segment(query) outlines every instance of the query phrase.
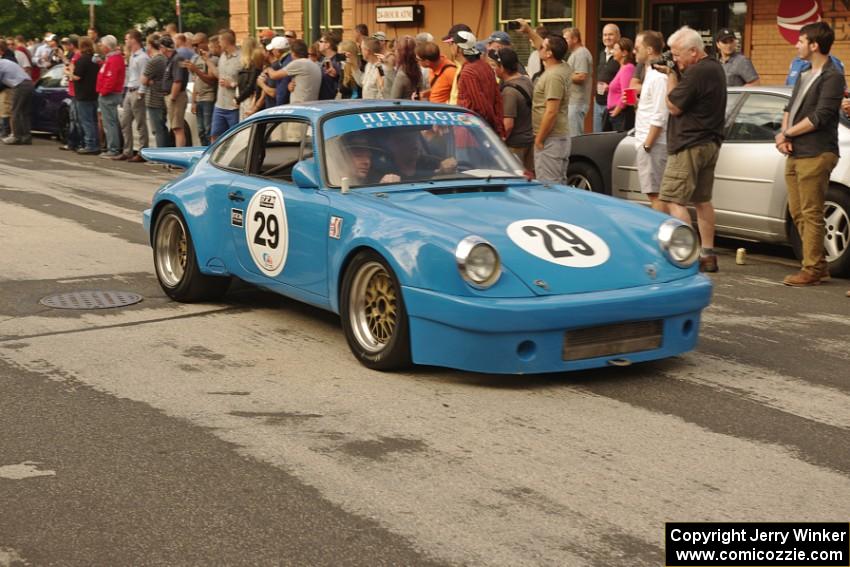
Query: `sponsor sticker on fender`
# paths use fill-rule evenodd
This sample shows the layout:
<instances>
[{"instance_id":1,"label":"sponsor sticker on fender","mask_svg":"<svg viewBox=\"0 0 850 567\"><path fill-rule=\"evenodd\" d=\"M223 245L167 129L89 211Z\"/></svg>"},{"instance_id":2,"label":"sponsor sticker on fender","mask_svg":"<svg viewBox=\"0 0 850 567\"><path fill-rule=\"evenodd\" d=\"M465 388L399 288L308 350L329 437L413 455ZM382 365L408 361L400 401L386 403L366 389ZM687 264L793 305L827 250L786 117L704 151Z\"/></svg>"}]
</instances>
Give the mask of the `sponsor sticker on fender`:
<instances>
[{"instance_id":1,"label":"sponsor sticker on fender","mask_svg":"<svg viewBox=\"0 0 850 567\"><path fill-rule=\"evenodd\" d=\"M263 274L273 277L281 273L285 265L288 249L288 227L284 200L283 195L277 187L265 187L254 194L247 208L244 220L246 241L252 258Z\"/></svg>"},{"instance_id":2,"label":"sponsor sticker on fender","mask_svg":"<svg viewBox=\"0 0 850 567\"><path fill-rule=\"evenodd\" d=\"M518 220L507 227L507 234L515 244L530 254L549 262L572 268L592 268L604 263L610 258L610 250L605 241L594 233L582 227L554 220L536 219Z\"/></svg>"}]
</instances>

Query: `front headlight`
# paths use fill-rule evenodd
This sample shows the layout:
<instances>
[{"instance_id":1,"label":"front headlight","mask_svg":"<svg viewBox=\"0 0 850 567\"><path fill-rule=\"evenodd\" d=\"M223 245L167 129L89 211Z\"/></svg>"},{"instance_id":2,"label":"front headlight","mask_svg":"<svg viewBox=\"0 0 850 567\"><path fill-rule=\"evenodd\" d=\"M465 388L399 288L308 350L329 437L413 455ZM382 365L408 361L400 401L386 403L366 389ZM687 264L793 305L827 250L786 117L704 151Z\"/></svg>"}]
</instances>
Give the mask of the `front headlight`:
<instances>
[{"instance_id":1,"label":"front headlight","mask_svg":"<svg viewBox=\"0 0 850 567\"><path fill-rule=\"evenodd\" d=\"M470 236L463 239L457 246L455 254L456 262L461 275L465 281L474 287L481 289L489 287L497 282L501 273L500 259L497 251L488 241L476 236Z\"/></svg>"},{"instance_id":2,"label":"front headlight","mask_svg":"<svg viewBox=\"0 0 850 567\"><path fill-rule=\"evenodd\" d=\"M682 268L687 268L694 264L699 256L699 244L696 232L689 226L676 219L669 219L659 227L657 237L659 244L665 256L675 265Z\"/></svg>"}]
</instances>

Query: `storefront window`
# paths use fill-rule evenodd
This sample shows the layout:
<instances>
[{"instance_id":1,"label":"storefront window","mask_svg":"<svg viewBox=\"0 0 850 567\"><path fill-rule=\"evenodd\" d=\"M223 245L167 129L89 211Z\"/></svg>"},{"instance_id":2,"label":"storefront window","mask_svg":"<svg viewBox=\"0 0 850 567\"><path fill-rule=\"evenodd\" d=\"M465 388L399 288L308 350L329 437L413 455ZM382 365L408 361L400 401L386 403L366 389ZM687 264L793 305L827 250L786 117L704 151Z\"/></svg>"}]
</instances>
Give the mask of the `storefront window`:
<instances>
[{"instance_id":1,"label":"storefront window","mask_svg":"<svg viewBox=\"0 0 850 567\"><path fill-rule=\"evenodd\" d=\"M652 13L653 17L651 27L660 31L666 38L682 26L686 25L698 31L703 38L707 52L712 56L715 52L714 37L720 28L729 28L733 30L738 40L738 47L739 51L745 51L748 39L744 36L747 10L747 5L745 1L733 2L711 2L680 4L654 4Z\"/></svg>"},{"instance_id":2,"label":"storefront window","mask_svg":"<svg viewBox=\"0 0 850 567\"><path fill-rule=\"evenodd\" d=\"M509 21L521 18L528 20L532 20L532 4L531 0L500 0L500 22L505 23Z\"/></svg>"},{"instance_id":3,"label":"storefront window","mask_svg":"<svg viewBox=\"0 0 850 567\"><path fill-rule=\"evenodd\" d=\"M322 0L321 7L320 26L323 30L338 29L342 29L342 0ZM307 23L311 22L312 6L312 2L308 0L306 6Z\"/></svg>"},{"instance_id":4,"label":"storefront window","mask_svg":"<svg viewBox=\"0 0 850 567\"><path fill-rule=\"evenodd\" d=\"M604 26L608 24L616 24L620 31L622 37L635 38L639 30L643 29L642 20L642 0L601 0L600 5L600 13L599 44L600 52L604 47L601 42L601 32Z\"/></svg>"},{"instance_id":5,"label":"storefront window","mask_svg":"<svg viewBox=\"0 0 850 567\"><path fill-rule=\"evenodd\" d=\"M558 0L539 0L539 20L544 21L557 20L564 21L572 19L572 3L568 1Z\"/></svg>"},{"instance_id":6,"label":"storefront window","mask_svg":"<svg viewBox=\"0 0 850 567\"><path fill-rule=\"evenodd\" d=\"M526 61L532 49L526 36L514 30L507 30L507 22L521 18L527 20L534 27L542 25L560 36L563 28L573 26L573 0L499 0L499 19L500 27L509 33L514 48L522 62Z\"/></svg>"},{"instance_id":7,"label":"storefront window","mask_svg":"<svg viewBox=\"0 0 850 567\"><path fill-rule=\"evenodd\" d=\"M641 4L640 0L602 0L601 5L601 19L606 20L633 19L640 19L640 14Z\"/></svg>"},{"instance_id":8,"label":"storefront window","mask_svg":"<svg viewBox=\"0 0 850 567\"><path fill-rule=\"evenodd\" d=\"M260 28L277 28L282 29L283 25L283 0L253 0L254 4L255 23L255 27Z\"/></svg>"},{"instance_id":9,"label":"storefront window","mask_svg":"<svg viewBox=\"0 0 850 567\"><path fill-rule=\"evenodd\" d=\"M329 15L328 27L333 28L342 28L342 0L328 0L328 8L327 12Z\"/></svg>"}]
</instances>

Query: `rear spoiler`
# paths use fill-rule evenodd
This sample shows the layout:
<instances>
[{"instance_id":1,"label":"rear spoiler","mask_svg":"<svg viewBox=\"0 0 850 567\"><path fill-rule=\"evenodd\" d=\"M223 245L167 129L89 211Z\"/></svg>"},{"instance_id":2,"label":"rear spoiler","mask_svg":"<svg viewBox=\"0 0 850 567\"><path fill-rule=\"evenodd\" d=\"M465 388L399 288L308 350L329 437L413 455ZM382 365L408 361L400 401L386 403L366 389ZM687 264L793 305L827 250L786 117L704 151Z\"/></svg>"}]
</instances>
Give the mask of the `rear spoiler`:
<instances>
[{"instance_id":1,"label":"rear spoiler","mask_svg":"<svg viewBox=\"0 0 850 567\"><path fill-rule=\"evenodd\" d=\"M172 165L182 168L187 169L194 165L202 156L207 148L205 147L169 147L165 148L142 148L141 153L142 157L147 161Z\"/></svg>"}]
</instances>

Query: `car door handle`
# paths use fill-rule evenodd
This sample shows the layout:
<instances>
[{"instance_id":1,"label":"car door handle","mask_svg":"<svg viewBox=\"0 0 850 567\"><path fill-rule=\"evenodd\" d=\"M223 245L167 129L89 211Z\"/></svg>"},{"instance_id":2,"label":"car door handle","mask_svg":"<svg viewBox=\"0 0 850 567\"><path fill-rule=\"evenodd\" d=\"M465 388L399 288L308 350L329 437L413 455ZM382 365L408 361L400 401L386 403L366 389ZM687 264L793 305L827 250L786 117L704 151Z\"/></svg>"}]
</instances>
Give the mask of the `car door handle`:
<instances>
[{"instance_id":1,"label":"car door handle","mask_svg":"<svg viewBox=\"0 0 850 567\"><path fill-rule=\"evenodd\" d=\"M235 191L228 194L228 198L233 201L244 201L245 199L241 192L242 191Z\"/></svg>"}]
</instances>

